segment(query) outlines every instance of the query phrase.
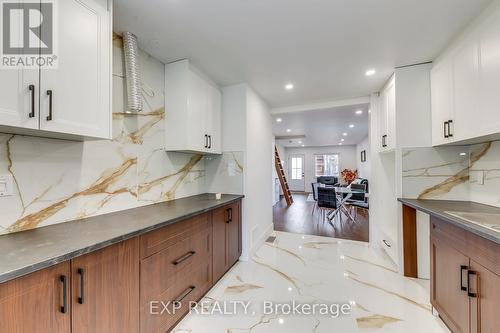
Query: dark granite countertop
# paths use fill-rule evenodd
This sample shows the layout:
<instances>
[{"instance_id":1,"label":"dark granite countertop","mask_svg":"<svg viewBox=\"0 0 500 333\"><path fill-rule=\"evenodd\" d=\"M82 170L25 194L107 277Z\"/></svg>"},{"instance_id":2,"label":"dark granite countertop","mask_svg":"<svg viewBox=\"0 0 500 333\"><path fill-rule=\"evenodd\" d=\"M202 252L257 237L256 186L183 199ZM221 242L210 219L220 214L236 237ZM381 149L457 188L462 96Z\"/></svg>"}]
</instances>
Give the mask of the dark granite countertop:
<instances>
[{"instance_id":1,"label":"dark granite countertop","mask_svg":"<svg viewBox=\"0 0 500 333\"><path fill-rule=\"evenodd\" d=\"M500 245L500 232L489 228L488 225L482 222L485 215L489 215L488 218L496 218L497 213L500 219L500 208L468 201L429 200L410 199L400 198L399 201L406 205L434 216L444 221L471 232L479 236L494 242ZM467 214L467 219L456 216L449 213L459 212ZM500 226L500 220L494 221Z\"/></svg>"},{"instance_id":2,"label":"dark granite countertop","mask_svg":"<svg viewBox=\"0 0 500 333\"><path fill-rule=\"evenodd\" d=\"M221 200L216 200L214 194L203 194L108 214L49 226L22 232L0 236L0 283L10 280L73 258L114 244L165 226L208 211L243 198L243 195L223 195Z\"/></svg>"}]
</instances>

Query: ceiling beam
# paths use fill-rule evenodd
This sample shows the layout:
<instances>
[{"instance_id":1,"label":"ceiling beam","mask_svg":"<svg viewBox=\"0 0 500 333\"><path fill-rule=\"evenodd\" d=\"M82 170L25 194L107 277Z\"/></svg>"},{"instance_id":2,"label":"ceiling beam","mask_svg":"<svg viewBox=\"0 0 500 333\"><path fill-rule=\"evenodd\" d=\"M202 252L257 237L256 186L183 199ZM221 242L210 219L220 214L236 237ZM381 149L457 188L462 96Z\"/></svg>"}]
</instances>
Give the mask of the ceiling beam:
<instances>
[{"instance_id":1,"label":"ceiling beam","mask_svg":"<svg viewBox=\"0 0 500 333\"><path fill-rule=\"evenodd\" d=\"M313 103L285 107L277 108L272 108L270 111L271 114L280 114L297 112L308 111L313 111L333 108L347 106L365 104L370 104L370 96L360 97L351 99L322 101Z\"/></svg>"}]
</instances>

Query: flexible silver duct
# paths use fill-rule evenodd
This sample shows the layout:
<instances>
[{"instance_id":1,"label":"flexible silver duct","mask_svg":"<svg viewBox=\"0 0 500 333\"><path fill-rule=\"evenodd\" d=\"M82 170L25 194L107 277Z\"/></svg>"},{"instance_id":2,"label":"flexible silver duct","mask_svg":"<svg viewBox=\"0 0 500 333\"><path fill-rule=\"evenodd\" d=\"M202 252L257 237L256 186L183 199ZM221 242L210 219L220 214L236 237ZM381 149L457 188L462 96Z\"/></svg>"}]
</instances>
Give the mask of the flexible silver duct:
<instances>
[{"instance_id":1,"label":"flexible silver duct","mask_svg":"<svg viewBox=\"0 0 500 333\"><path fill-rule=\"evenodd\" d=\"M123 32L122 36L123 38L123 44L125 63L126 80L127 90L127 97L128 103L126 112L141 112L143 108L143 104L141 92L141 81L139 63L139 59L137 37L130 32Z\"/></svg>"}]
</instances>

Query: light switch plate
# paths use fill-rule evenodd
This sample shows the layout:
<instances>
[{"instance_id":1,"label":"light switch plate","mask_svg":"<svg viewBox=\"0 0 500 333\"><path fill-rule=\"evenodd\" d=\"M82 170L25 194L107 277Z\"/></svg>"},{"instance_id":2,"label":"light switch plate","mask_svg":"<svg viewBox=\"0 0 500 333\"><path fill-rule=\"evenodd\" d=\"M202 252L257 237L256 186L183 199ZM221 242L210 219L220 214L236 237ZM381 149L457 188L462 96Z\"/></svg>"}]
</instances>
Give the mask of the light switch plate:
<instances>
[{"instance_id":1,"label":"light switch plate","mask_svg":"<svg viewBox=\"0 0 500 333\"><path fill-rule=\"evenodd\" d=\"M12 175L8 174L2 174L4 175L0 175L0 197L11 196L13 195L13 179Z\"/></svg>"}]
</instances>

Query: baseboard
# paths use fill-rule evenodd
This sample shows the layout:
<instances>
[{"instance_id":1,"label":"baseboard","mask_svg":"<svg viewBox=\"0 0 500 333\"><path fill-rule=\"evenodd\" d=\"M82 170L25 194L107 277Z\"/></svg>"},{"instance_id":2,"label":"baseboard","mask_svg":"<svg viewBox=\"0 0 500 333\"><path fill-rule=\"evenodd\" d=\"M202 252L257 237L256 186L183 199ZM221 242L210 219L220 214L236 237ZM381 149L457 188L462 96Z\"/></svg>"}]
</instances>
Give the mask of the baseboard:
<instances>
[{"instance_id":1,"label":"baseboard","mask_svg":"<svg viewBox=\"0 0 500 333\"><path fill-rule=\"evenodd\" d=\"M254 240L252 236L252 244L250 249L247 253L243 253L239 259L241 261L249 261L250 259L253 255L264 243L267 238L273 233L274 229L274 224L272 223L270 224L269 224L265 231L259 236L255 238Z\"/></svg>"}]
</instances>

